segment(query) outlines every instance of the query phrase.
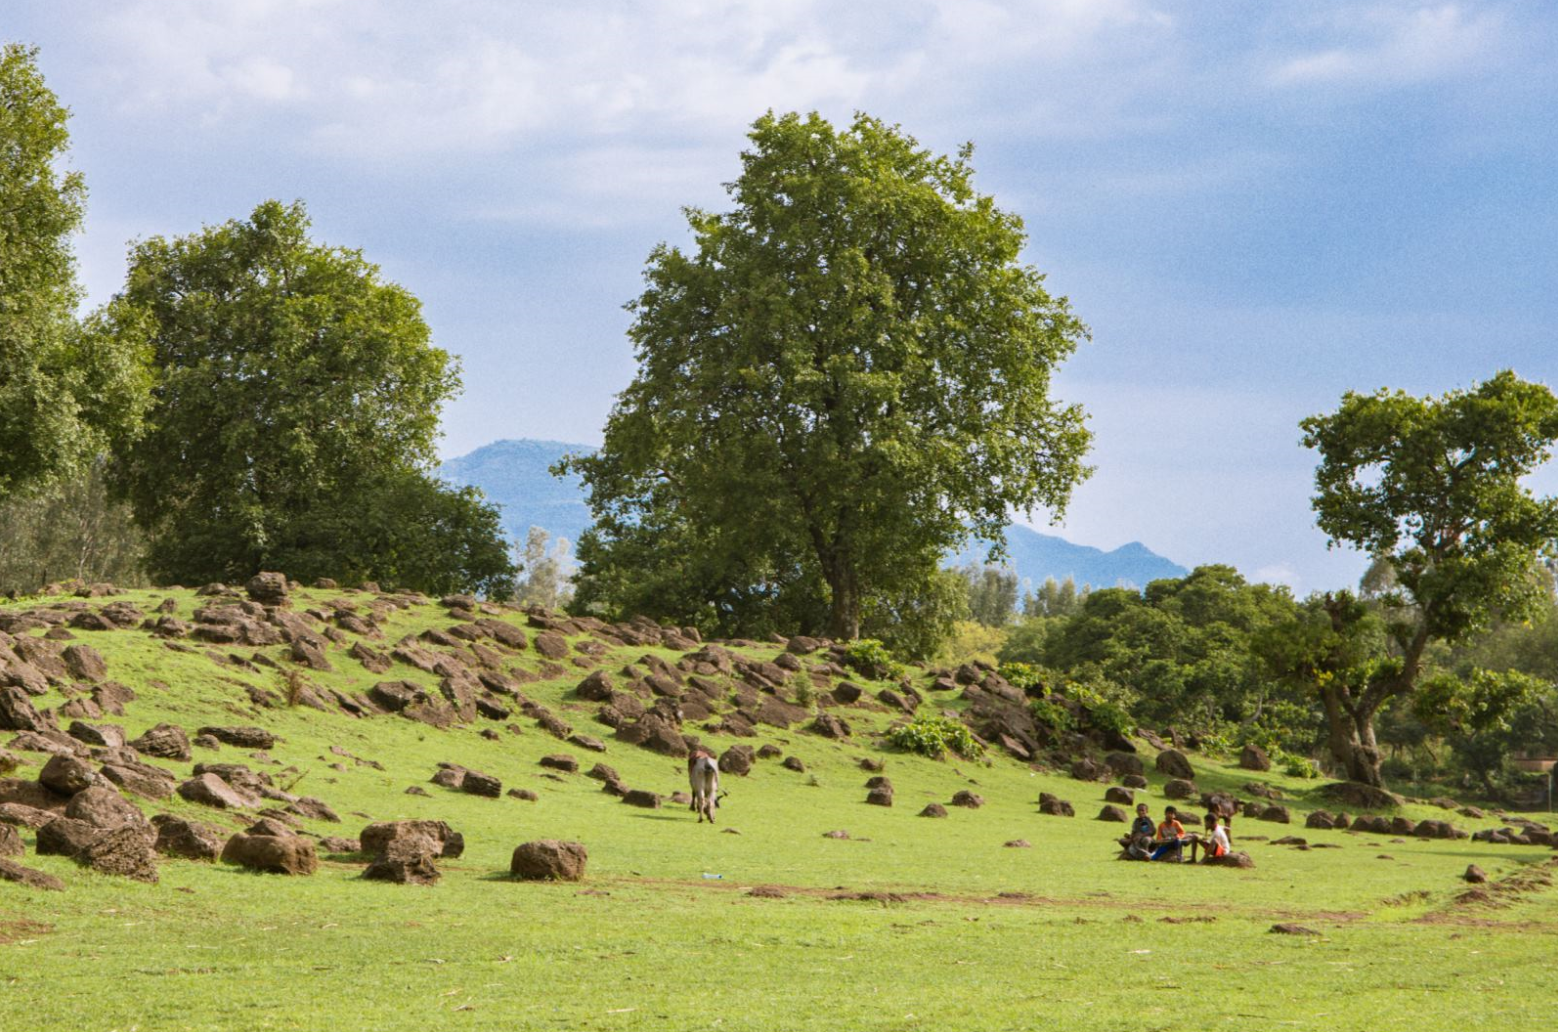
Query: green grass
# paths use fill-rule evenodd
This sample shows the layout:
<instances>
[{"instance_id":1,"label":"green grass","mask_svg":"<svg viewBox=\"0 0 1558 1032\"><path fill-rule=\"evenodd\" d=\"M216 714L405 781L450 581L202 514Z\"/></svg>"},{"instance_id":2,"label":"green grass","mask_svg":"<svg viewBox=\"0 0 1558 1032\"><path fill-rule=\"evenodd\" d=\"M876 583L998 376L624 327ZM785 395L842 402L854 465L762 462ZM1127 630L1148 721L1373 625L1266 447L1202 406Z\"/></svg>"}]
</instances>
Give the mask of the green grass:
<instances>
[{"instance_id":1,"label":"green grass","mask_svg":"<svg viewBox=\"0 0 1558 1032\"><path fill-rule=\"evenodd\" d=\"M888 713L845 709L857 737L847 744L765 727L760 736L806 761L804 775L763 760L748 778L729 777L719 827L699 826L683 807L646 811L622 805L583 775L547 779L535 761L560 750L614 765L629 785L667 793L684 787L683 764L616 742L569 693L583 671L522 689L610 747L603 757L565 745L516 716L523 733L486 741L476 727L439 731L392 716L363 721L301 708L255 710L241 683L281 690L277 673L250 674L167 648L140 632L80 633L140 695L121 722L133 736L153 724L258 723L282 735L272 776L331 803L345 823L306 825L316 833L355 835L367 818L438 817L464 833L468 849L431 889L362 882L359 865L326 860L310 879L255 875L226 866L164 860L156 887L107 878L29 851L23 861L65 879L65 893L38 893L0 882L0 1029L1047 1029L1270 1028L1383 1029L1544 1027L1558 998L1548 958L1558 943L1558 892L1537 891L1500 908L1459 905L1460 872L1475 862L1497 879L1552 855L1544 849L1309 831L1300 826L1315 786L1274 774L1251 775L1193 756L1201 786L1237 789L1252 778L1283 789L1298 819L1293 827L1238 820L1235 841L1256 859L1254 871L1115 862L1113 840L1123 828L1093 820L1105 789L1007 761L933 761L885 749L873 738L891 722ZM591 850L587 881L564 885L519 884L504 877L513 846L538 837L579 839ZM539 794L539 803L474 798L429 785L430 798L404 795L443 759L486 771ZM897 794L893 809L864 806L862 756L884 757ZM334 649L335 673L308 675L312 682L360 691L378 679ZM932 821L915 813L968 787L988 804ZM431 606L398 614L385 640L449 620ZM1077 805L1076 820L1037 815L1038 792L1051 790ZM1300 851L1246 838L1286 834L1341 847ZM224 817L175 800L153 806L220 822ZM1279 920L1307 925L1317 937L1270 934ZM833 900L840 893L897 893L898 901ZM785 886L785 899L748 897L755 885ZM623 649L605 659L611 671L646 651ZM331 745L383 765L383 772L331 753ZM1445 816L1437 807L1407 806L1410 817ZM195 758L246 761L240 749ZM401 667L382 678L432 679ZM959 706L943 697L928 701L930 712ZM163 593L131 595L149 608ZM1002 848L1020 837L1033 849Z\"/></svg>"}]
</instances>

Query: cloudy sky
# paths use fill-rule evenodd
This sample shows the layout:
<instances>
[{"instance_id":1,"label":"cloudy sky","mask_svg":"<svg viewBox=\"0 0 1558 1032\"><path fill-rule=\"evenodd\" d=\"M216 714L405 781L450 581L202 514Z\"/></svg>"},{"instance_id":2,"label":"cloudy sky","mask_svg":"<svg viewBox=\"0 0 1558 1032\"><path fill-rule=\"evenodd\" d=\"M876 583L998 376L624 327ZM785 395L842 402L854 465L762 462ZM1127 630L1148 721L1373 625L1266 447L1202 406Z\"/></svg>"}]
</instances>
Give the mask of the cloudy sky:
<instances>
[{"instance_id":1,"label":"cloudy sky","mask_svg":"<svg viewBox=\"0 0 1558 1032\"><path fill-rule=\"evenodd\" d=\"M597 444L604 415L634 371L621 304L636 293L645 256L658 240L684 241L681 205L720 206L750 122L765 110L818 110L839 122L864 109L946 152L971 139L981 188L1027 221L1030 259L1093 328L1094 340L1060 374L1060 393L1091 411L1098 473L1077 492L1060 534L1107 549L1135 539L1186 565L1220 560L1307 592L1356 579L1359 557L1327 550L1307 507L1314 459L1297 443L1299 418L1333 408L1343 390L1390 386L1437 394L1507 368L1558 385L1558 6L1547 0L1432 2L1289 0L792 0L666 0L662 2L495 0L0 0L0 39L37 43L48 82L72 109L73 160L91 186L88 227L77 248L94 304L121 284L126 242L246 215L263 198L305 199L321 241L358 247L424 300L438 342L463 359L465 394L446 411L444 453L453 456L500 437L538 437ZM1558 491L1550 468L1537 486Z\"/></svg>"}]
</instances>

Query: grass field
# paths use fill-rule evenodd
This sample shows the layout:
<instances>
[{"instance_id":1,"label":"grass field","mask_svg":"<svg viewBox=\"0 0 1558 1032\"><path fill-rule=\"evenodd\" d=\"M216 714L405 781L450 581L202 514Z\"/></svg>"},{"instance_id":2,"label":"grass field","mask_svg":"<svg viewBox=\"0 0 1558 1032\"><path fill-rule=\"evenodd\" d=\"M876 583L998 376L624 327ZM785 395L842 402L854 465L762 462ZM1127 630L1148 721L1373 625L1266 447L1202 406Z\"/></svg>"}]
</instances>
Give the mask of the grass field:
<instances>
[{"instance_id":1,"label":"grass field","mask_svg":"<svg viewBox=\"0 0 1558 1032\"><path fill-rule=\"evenodd\" d=\"M801 774L761 760L748 778L730 777L718 827L702 826L681 806L649 811L623 805L582 774L548 778L536 760L557 751L612 764L630 786L666 793L686 787L682 762L615 741L570 694L584 671L523 685L523 692L609 744L604 757L568 746L521 718L443 730L391 716L360 719L298 707L254 708L244 682L279 691L277 672L217 665L203 651L174 652L143 631L77 632L139 696L119 722L133 736L154 724L256 723L282 736L269 767L236 749L196 750L195 760L245 762L331 804L343 824L303 823L314 834L353 836L371 818L438 817L464 834L468 848L429 889L362 881L362 864L327 857L311 878L258 875L227 865L163 859L157 886L96 875L63 858L33 856L31 831L22 862L65 880L65 892L38 892L0 881L0 1029L366 1029L1163 1029L1201 1026L1349 1030L1547 1027L1558 1000L1550 957L1558 946L1558 895L1545 885L1551 849L1303 829L1314 785L1230 768L1192 754L1201 788L1239 789L1253 779L1283 790L1295 814L1294 826L1239 820L1234 843L1255 859L1253 871L1115 861L1119 825L1094 821L1106 786L1033 770L1011 759L934 761L887 750L873 735L891 720L885 709L843 709L856 732L847 744L766 726L749 744L772 742L807 765ZM577 839L590 849L588 875L582 883L526 884L506 877L512 848L534 838ZM540 801L478 798L426 784L438 761L456 762L537 792ZM332 647L333 673L308 673L311 683L360 692L379 679L431 680L408 666L373 676ZM1467 864L1480 864L1495 883L1527 869L1528 891L1494 894L1495 905L1461 903ZM897 795L892 809L865 805L861 756L884 758ZM432 604L397 613L384 640L454 622ZM987 804L926 820L917 811L969 787ZM249 821L173 799L143 805L240 828ZM1041 790L1073 801L1076 819L1038 815ZM1289 834L1335 848L1296 849L1258 840ZM612 671L647 651L621 648L601 660ZM1146 799L1157 813L1163 777L1151 773ZM35 776L43 755L25 752L19 777ZM1447 817L1438 807L1407 805L1408 817ZM1277 922L1305 925L1314 935L1273 934ZM149 611L166 593L123 595ZM186 619L198 601L187 591L174 596ZM303 592L298 608L341 592ZM772 899L747 894L753 886L778 887ZM1452 818L1469 831L1495 822ZM925 705L957 708L944 694ZM191 764L163 763L183 777Z\"/></svg>"}]
</instances>

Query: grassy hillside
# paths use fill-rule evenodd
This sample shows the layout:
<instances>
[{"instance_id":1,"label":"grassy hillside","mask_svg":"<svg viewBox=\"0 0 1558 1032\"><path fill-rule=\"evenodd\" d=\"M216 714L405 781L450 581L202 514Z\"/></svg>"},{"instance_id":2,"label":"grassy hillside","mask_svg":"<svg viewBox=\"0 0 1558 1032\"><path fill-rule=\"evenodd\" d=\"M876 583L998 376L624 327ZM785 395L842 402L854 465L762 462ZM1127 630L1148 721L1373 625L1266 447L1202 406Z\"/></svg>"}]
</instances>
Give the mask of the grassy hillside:
<instances>
[{"instance_id":1,"label":"grassy hillside","mask_svg":"<svg viewBox=\"0 0 1558 1032\"><path fill-rule=\"evenodd\" d=\"M135 691L123 714L87 720L138 735L151 726L257 725L280 737L267 751L195 747L191 761L147 760L187 779L194 763L244 763L290 794L321 798L342 822L293 818L304 835L353 837L371 820L438 818L465 835L464 855L439 861L440 883L418 888L363 880L364 858L326 852L310 877L256 874L228 864L161 858L155 885L95 873L64 857L35 855L37 831L20 826L24 855L10 858L65 881L60 893L0 882L0 1029L936 1029L1244 1027L1382 1029L1539 1027L1558 1001L1547 958L1558 930L1548 848L1303 828L1306 812L1325 806L1314 785L1192 756L1198 786L1250 798L1252 782L1284 794L1293 825L1238 819L1234 844L1254 859L1253 870L1117 862L1119 824L1096 821L1107 786L992 751L986 761L925 759L890 749L881 734L903 715L873 698L892 684L846 675L866 691L855 705L831 704L839 677L818 650L769 693L737 675L706 675L721 695L710 714L680 727L715 749L772 744L806 770L759 759L748 777L728 776L718 826L699 825L685 806L627 806L582 771L608 763L627 787L666 794L686 788L684 761L617 740L575 688L593 670L607 671L620 691L647 680L653 657L688 666L703 646L667 635L659 645L626 645L620 637L658 631L559 625L569 651L555 662L537 652L544 618L506 609L458 614L435 601L315 588L292 593L292 636L319 642L330 671L300 667L288 642L251 647L127 629L65 628L73 639L28 646L35 655L86 643L106 659L107 677ZM442 728L394 714L351 716L377 682L406 680L439 699L441 677L400 661L374 674L348 653L363 642L384 654L403 642L485 674L490 699L513 713ZM152 620L169 617L193 628L218 600L176 590L0 605L0 622L18 638L60 637L57 613L87 624L106 605L129 603ZM577 840L590 850L582 883L522 883L507 876L514 846L538 838ZM853 730L846 740L762 722L750 738L709 731L740 710L777 717L808 697L803 681ZM538 799L481 798L428 783L441 761L486 772ZM214 811L174 797L136 803L240 831L258 812ZM963 712L970 692L935 689L931 671L912 670L922 712ZM489 666L463 638L474 617L524 629L524 649L480 637ZM89 693L66 676L29 701L40 709L85 709ZM882 761L895 790L893 807L866 806L862 760ZM606 745L600 754L547 733L521 702ZM1498 824L1411 802L1392 815L1452 820L1468 832ZM37 776L47 754L12 749L17 766L0 797ZM1137 742L1151 787L1137 794L1159 812L1165 783L1145 742ZM986 802L933 820L916 814L966 789ZM728 645L753 664L777 659L781 643ZM1039 815L1040 791L1072 801L1076 818ZM538 762L560 752L577 757L581 774L557 774ZM1461 875L1474 862L1491 880L1471 895ZM1314 934L1273 934L1276 923L1296 923ZM1287 834L1307 840L1308 848L1270 842Z\"/></svg>"}]
</instances>

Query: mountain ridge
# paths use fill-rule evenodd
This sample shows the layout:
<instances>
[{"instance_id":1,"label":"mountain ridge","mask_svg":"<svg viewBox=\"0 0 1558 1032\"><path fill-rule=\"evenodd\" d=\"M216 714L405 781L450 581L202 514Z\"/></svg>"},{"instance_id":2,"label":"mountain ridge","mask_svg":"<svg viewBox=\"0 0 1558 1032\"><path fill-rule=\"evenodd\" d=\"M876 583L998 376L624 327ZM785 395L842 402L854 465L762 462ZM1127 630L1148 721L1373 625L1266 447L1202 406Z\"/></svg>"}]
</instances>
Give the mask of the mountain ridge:
<instances>
[{"instance_id":1,"label":"mountain ridge","mask_svg":"<svg viewBox=\"0 0 1558 1032\"><path fill-rule=\"evenodd\" d=\"M553 477L549 468L568 454L593 454L594 447L549 440L520 438L498 440L443 462L439 474L454 485L479 487L492 502L500 506L504 530L514 542L523 543L531 526L541 527L553 536L575 542L592 521L579 476ZM1036 587L1050 576L1061 582L1070 576L1078 586L1109 587L1125 585L1141 588L1154 579L1185 576L1189 571L1136 540L1107 551L1015 524L1006 529L1008 560L1003 564ZM983 564L988 544L975 541L948 558L950 562Z\"/></svg>"}]
</instances>

